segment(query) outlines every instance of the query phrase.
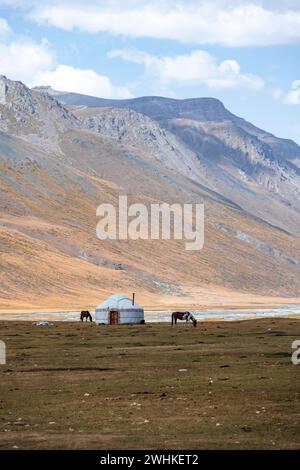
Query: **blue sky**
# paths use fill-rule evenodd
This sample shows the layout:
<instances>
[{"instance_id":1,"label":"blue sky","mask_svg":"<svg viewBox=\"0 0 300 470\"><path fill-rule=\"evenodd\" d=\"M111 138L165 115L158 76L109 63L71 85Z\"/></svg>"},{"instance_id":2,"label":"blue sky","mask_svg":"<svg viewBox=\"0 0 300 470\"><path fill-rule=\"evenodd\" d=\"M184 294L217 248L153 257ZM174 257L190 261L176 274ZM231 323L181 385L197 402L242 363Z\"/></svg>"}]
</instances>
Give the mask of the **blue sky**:
<instances>
[{"instance_id":1,"label":"blue sky","mask_svg":"<svg viewBox=\"0 0 300 470\"><path fill-rule=\"evenodd\" d=\"M209 0L151 0L58 0L0 0L0 73L12 79L21 80L29 86L50 85L54 88L110 98L123 98L153 94L181 98L204 96L211 96L221 99L228 109L259 126L281 137L291 138L300 143L300 0L271 1L267 0Z\"/></svg>"}]
</instances>

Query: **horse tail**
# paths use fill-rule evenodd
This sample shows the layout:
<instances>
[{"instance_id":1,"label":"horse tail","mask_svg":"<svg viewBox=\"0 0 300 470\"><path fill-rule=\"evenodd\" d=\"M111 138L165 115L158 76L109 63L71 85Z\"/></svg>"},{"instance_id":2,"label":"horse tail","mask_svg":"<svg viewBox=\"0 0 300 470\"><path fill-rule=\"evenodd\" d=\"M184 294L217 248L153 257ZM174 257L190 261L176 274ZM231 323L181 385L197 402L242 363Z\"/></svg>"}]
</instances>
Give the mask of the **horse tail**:
<instances>
[{"instance_id":1,"label":"horse tail","mask_svg":"<svg viewBox=\"0 0 300 470\"><path fill-rule=\"evenodd\" d=\"M174 313L172 313L172 327L174 323Z\"/></svg>"}]
</instances>

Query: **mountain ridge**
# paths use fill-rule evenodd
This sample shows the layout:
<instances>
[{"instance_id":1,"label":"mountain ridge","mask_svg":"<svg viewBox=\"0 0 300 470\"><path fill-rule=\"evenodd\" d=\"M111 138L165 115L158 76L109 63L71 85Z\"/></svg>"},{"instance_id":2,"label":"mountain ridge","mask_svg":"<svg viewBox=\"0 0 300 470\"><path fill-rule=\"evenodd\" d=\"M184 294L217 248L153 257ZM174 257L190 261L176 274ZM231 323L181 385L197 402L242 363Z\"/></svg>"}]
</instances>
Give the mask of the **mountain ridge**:
<instances>
[{"instance_id":1,"label":"mountain ridge","mask_svg":"<svg viewBox=\"0 0 300 470\"><path fill-rule=\"evenodd\" d=\"M229 118L236 120L236 119L241 123L251 124L252 130L275 138L285 142L294 144L300 151L300 146L291 139L279 138L267 131L265 131L252 124L244 118L238 117L227 109L220 99L212 97L180 98L172 98L156 95L149 95L126 99L115 99L103 98L72 92L54 90L51 86L37 86L32 89L42 92L46 92L53 96L56 96L58 100L67 105L94 107L120 107L138 110L138 106L142 107L143 102L150 103L167 102L177 104L192 104L194 105L206 103L213 103L218 106L218 108L224 112L223 116ZM152 115L145 112L138 111L155 118L154 111L152 111ZM173 114L172 117L176 117Z\"/></svg>"},{"instance_id":2,"label":"mountain ridge","mask_svg":"<svg viewBox=\"0 0 300 470\"><path fill-rule=\"evenodd\" d=\"M149 117L158 123L160 127L173 134L186 147L186 169L189 165L193 170L195 179L206 180L210 189L217 191L252 213L264 218L274 225L277 219L284 218L283 229L285 224L295 233L299 232L297 223L289 222L295 218L294 212L299 212L300 180L300 147L292 141L280 139L228 111L220 100L213 98L191 98L182 100L162 97L144 97L122 100L110 100L72 93L58 92L48 88L47 92L52 94L63 103L70 103L66 106L77 116L84 115L87 121L89 113L95 121L96 109L100 115L102 109L124 110L128 109ZM270 210L272 201L268 201L268 206L265 210L263 198L259 215L256 195L266 188L266 197L273 196L285 207L278 218L278 207ZM195 158L199 162L197 171L194 164ZM284 216L283 212L289 213L292 207L291 215Z\"/></svg>"}]
</instances>

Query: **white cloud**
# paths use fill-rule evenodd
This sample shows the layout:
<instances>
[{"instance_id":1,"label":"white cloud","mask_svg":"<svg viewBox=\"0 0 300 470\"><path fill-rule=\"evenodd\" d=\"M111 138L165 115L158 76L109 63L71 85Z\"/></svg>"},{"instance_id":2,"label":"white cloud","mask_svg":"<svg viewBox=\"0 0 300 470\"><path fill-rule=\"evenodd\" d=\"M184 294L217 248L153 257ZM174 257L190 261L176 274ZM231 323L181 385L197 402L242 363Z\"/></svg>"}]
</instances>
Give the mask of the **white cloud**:
<instances>
[{"instance_id":1,"label":"white cloud","mask_svg":"<svg viewBox=\"0 0 300 470\"><path fill-rule=\"evenodd\" d=\"M106 32L113 35L123 35L133 37L148 37L160 39L171 39L189 43L202 44L219 44L231 46L286 44L300 42L300 8L299 1L287 1L284 6L278 2L251 0L234 0L230 2L222 0L179 0L175 2L164 0L151 2L143 0L86 1L80 0L73 2L68 0L54 1L47 0L39 4L31 1L30 17L41 23L47 23L66 30L78 29L92 33Z\"/></svg>"},{"instance_id":2,"label":"white cloud","mask_svg":"<svg viewBox=\"0 0 300 470\"><path fill-rule=\"evenodd\" d=\"M114 86L107 76L101 75L90 69L81 69L66 65L59 65L54 71L46 71L40 74L35 77L35 85L49 85L53 88L58 90L81 93L104 98L114 98L119 99L132 97L132 96L128 88L124 86Z\"/></svg>"},{"instance_id":3,"label":"white cloud","mask_svg":"<svg viewBox=\"0 0 300 470\"><path fill-rule=\"evenodd\" d=\"M112 51L108 54L110 58L119 57L132 62L144 65L146 75L164 86L170 84L187 84L194 83L203 84L213 89L224 89L245 88L255 90L263 88L264 82L259 76L249 73L242 73L238 61L231 59L219 62L217 58L205 51L201 50L194 50L188 55L180 55L173 57L166 56L162 57L154 56L141 51L120 49Z\"/></svg>"},{"instance_id":4,"label":"white cloud","mask_svg":"<svg viewBox=\"0 0 300 470\"><path fill-rule=\"evenodd\" d=\"M132 96L127 86L114 86L108 77L89 69L82 69L62 64L58 65L51 47L46 38L40 43L35 43L28 39L21 40L18 38L14 41L4 41L0 42L0 74L5 75L11 79L21 81L30 87L38 85L51 85L53 88L109 98L127 98ZM0 22L0 34L1 32L1 20Z\"/></svg>"},{"instance_id":5,"label":"white cloud","mask_svg":"<svg viewBox=\"0 0 300 470\"><path fill-rule=\"evenodd\" d=\"M3 36L8 34L12 31L11 30L7 22L4 18L0 18L0 35Z\"/></svg>"},{"instance_id":6,"label":"white cloud","mask_svg":"<svg viewBox=\"0 0 300 470\"><path fill-rule=\"evenodd\" d=\"M54 57L46 40L38 44L28 41L17 42L5 43L0 43L0 72L8 77L15 80L20 80L30 85L35 75L49 69L54 65Z\"/></svg>"},{"instance_id":7,"label":"white cloud","mask_svg":"<svg viewBox=\"0 0 300 470\"><path fill-rule=\"evenodd\" d=\"M300 80L294 80L291 85L291 89L287 92L283 99L283 100L286 104L295 105L296 105L300 104Z\"/></svg>"}]
</instances>

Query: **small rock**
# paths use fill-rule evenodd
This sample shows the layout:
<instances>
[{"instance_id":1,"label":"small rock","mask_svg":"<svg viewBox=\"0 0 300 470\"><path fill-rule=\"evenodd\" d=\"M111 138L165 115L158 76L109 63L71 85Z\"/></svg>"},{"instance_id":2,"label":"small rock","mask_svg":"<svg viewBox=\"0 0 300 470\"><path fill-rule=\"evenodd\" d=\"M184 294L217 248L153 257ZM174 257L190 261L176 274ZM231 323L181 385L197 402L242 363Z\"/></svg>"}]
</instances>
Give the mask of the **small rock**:
<instances>
[{"instance_id":1,"label":"small rock","mask_svg":"<svg viewBox=\"0 0 300 470\"><path fill-rule=\"evenodd\" d=\"M242 430L245 432L250 432L253 430L251 428L245 425L246 426L242 426L241 429Z\"/></svg>"}]
</instances>

